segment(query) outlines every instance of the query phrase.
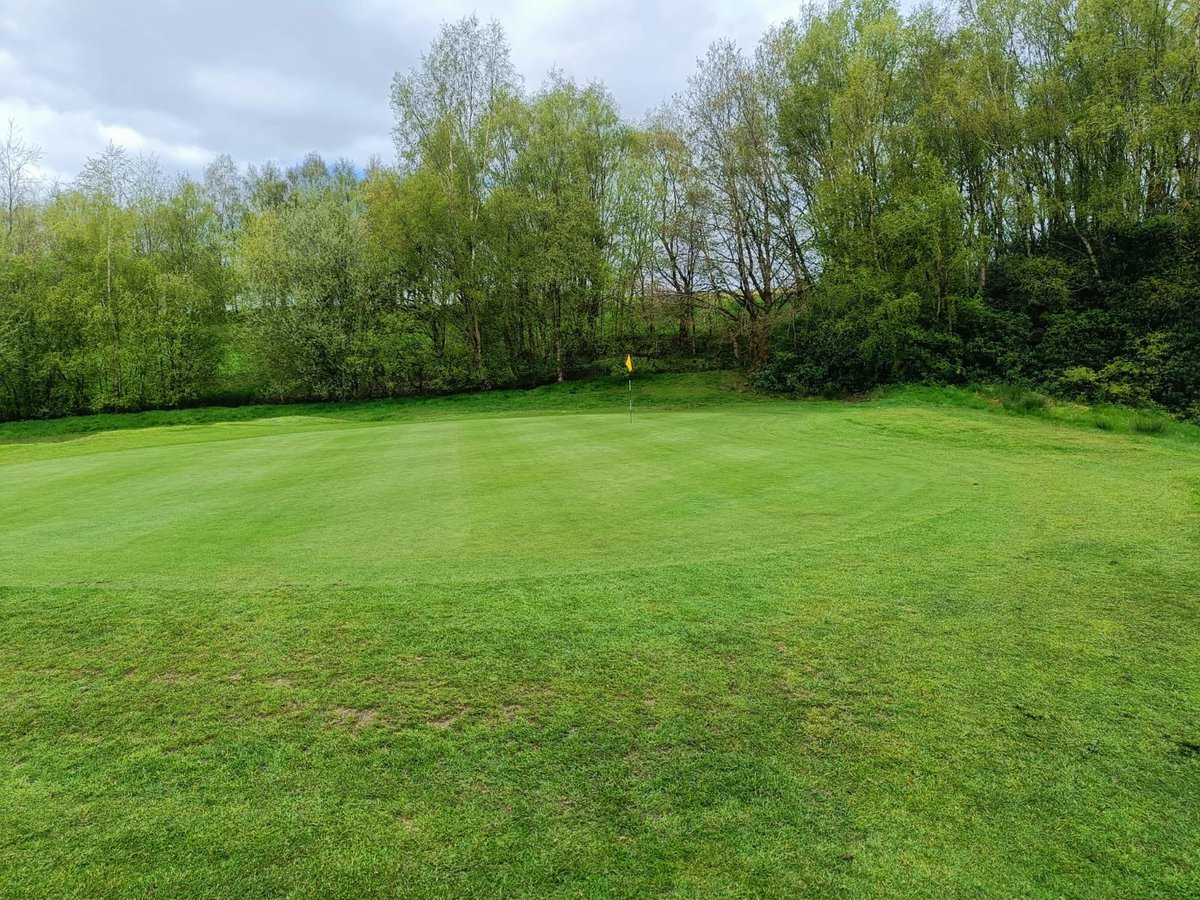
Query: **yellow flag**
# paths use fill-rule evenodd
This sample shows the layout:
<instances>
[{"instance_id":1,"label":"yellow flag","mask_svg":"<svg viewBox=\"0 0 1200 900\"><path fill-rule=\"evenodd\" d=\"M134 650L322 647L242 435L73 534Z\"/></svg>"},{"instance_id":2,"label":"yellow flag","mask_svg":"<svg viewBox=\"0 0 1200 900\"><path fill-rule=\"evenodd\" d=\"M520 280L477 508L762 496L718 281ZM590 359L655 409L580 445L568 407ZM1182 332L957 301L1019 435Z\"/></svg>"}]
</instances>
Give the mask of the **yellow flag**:
<instances>
[{"instance_id":1,"label":"yellow flag","mask_svg":"<svg viewBox=\"0 0 1200 900\"><path fill-rule=\"evenodd\" d=\"M631 355L627 354L627 357L625 365L630 374L633 370L633 365Z\"/></svg>"}]
</instances>

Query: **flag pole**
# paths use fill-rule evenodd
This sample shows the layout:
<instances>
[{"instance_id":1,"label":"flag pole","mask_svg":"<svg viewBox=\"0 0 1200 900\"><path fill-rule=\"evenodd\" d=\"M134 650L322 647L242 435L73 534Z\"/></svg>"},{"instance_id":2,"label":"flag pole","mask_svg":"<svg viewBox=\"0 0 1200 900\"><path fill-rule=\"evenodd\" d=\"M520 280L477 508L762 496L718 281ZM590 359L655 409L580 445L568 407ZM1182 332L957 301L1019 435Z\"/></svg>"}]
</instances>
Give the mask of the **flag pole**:
<instances>
[{"instance_id":1,"label":"flag pole","mask_svg":"<svg viewBox=\"0 0 1200 900\"><path fill-rule=\"evenodd\" d=\"M627 372L628 395L629 397L628 403L629 407L629 421L632 426L632 378L633 366L631 354L627 354L625 365Z\"/></svg>"}]
</instances>

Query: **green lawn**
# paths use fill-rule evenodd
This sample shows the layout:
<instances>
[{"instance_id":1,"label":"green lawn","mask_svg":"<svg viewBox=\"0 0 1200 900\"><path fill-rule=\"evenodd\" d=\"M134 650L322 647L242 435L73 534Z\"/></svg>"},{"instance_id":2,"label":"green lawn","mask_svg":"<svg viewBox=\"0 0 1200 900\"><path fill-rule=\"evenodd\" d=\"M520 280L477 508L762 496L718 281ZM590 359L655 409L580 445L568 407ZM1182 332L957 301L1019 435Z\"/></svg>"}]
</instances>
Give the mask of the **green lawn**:
<instances>
[{"instance_id":1,"label":"green lawn","mask_svg":"<svg viewBox=\"0 0 1200 900\"><path fill-rule=\"evenodd\" d=\"M971 396L912 390L867 403L795 402L746 395L728 375L645 379L630 426L619 381L445 400L169 414L0 427L0 896L635 896L887 895L1062 896L1195 895L1200 889L1200 449L1194 428L1143 436L995 412Z\"/></svg>"}]
</instances>

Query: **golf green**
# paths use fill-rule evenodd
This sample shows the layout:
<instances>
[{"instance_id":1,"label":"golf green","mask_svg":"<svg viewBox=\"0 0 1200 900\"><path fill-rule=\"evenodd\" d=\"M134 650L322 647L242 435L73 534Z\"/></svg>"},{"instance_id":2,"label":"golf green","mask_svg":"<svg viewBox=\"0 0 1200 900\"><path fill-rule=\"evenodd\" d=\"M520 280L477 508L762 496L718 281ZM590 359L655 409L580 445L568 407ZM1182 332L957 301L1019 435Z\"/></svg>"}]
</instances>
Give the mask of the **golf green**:
<instances>
[{"instance_id":1,"label":"golf green","mask_svg":"<svg viewBox=\"0 0 1200 900\"><path fill-rule=\"evenodd\" d=\"M867 403L794 402L749 396L718 376L674 376L639 383L633 424L622 407L624 382L468 399L270 411L270 416L82 433L0 433L0 895L543 896L893 894L1108 896L1197 893L1200 881L1200 443L1191 435L1121 434L928 399L918 390Z\"/></svg>"}]
</instances>

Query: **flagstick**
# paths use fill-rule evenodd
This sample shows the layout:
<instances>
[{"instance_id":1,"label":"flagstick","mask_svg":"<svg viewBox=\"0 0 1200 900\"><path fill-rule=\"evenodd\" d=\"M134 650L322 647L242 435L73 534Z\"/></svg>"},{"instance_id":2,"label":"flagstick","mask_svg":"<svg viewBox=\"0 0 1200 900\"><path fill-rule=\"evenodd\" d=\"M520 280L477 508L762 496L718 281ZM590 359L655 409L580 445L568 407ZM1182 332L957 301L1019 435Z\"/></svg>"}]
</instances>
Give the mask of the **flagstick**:
<instances>
[{"instance_id":1,"label":"flagstick","mask_svg":"<svg viewBox=\"0 0 1200 900\"><path fill-rule=\"evenodd\" d=\"M632 425L632 385L631 374L627 379L629 390L629 421Z\"/></svg>"}]
</instances>

